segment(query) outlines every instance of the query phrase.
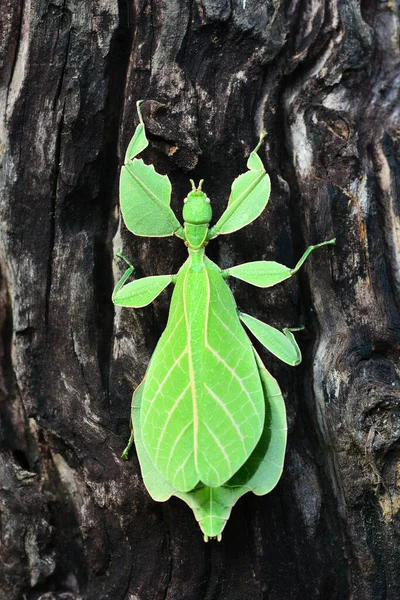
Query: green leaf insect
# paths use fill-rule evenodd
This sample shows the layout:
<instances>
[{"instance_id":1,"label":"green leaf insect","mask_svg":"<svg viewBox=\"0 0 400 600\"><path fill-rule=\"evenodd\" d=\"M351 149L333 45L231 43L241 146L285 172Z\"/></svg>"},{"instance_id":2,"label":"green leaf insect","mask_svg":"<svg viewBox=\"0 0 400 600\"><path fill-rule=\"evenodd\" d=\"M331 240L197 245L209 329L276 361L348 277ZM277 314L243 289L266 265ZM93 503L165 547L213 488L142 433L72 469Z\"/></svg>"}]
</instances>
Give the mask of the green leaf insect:
<instances>
[{"instance_id":1,"label":"green leaf insect","mask_svg":"<svg viewBox=\"0 0 400 600\"><path fill-rule=\"evenodd\" d=\"M293 270L273 261L248 262L223 271L205 256L205 247L212 238L238 230L255 220L265 208L270 194L270 179L257 152L266 134L262 134L258 145L251 153L247 163L248 171L234 180L226 210L214 226L210 228L212 213L210 200L202 190L202 180L197 188L192 181L192 190L184 201L182 226L170 208L171 186L168 176L162 176L136 156L149 145L138 101L139 124L128 147L120 180L120 200L122 215L127 228L135 235L157 237L175 235L184 240L190 255L177 274L146 277L126 283L135 269L121 253L116 254L126 261L129 267L115 287L112 298L115 305L136 308L148 305L172 282L174 286L167 325L152 356L144 379L133 394L131 415L132 435L122 456L126 459L134 440L145 486L154 500L166 502L173 494L186 502L193 511L207 542L209 538L220 538L233 506L242 495L250 491L258 495L269 493L278 482L283 469L287 428L284 402L278 384L266 369L248 337L242 323L267 350L289 365L299 365L302 355L293 334L303 328L278 330L238 310L226 280L231 276L262 288L270 287L294 275L314 249L336 243L333 239L308 248Z\"/></svg>"}]
</instances>

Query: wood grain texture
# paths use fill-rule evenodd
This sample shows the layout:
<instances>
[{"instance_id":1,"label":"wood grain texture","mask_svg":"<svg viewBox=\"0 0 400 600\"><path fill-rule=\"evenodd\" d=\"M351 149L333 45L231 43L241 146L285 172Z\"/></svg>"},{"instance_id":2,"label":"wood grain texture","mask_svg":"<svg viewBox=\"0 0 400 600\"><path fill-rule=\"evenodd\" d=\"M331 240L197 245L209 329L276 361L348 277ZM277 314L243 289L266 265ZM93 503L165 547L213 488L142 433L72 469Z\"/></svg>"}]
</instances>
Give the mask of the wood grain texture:
<instances>
[{"instance_id":1,"label":"wood grain texture","mask_svg":"<svg viewBox=\"0 0 400 600\"><path fill-rule=\"evenodd\" d=\"M83 3L73 0L0 0L0 268L0 600L190 600L397 599L400 595L398 568L400 557L400 388L399 83L399 18L396 3L370 0L281 1L229 0L99 0ZM295 370L264 354L266 364L281 383L289 415L289 443L284 474L278 487L267 497L244 496L235 508L221 542L205 544L189 509L177 499L158 505L145 492L135 455L126 463L118 459L129 434L129 407L132 390L140 381L167 317L168 293L143 310L114 309L109 298L121 266L113 262L113 253L121 247L137 268L137 276L177 272L187 252L181 240L135 238L118 224L117 169L136 123L135 103L140 97L151 144L144 157L173 180L173 206L179 216L190 178L202 179L217 218L223 211L232 180L245 169L246 158L264 127L269 133L261 153L272 181L272 196L266 212L249 228L211 242L207 254L223 268L251 260L271 259L293 266L307 245L337 236L337 247L316 252L298 277L264 292L233 279L230 284L241 309L278 327L306 324L306 332L299 335L305 362Z\"/></svg>"}]
</instances>

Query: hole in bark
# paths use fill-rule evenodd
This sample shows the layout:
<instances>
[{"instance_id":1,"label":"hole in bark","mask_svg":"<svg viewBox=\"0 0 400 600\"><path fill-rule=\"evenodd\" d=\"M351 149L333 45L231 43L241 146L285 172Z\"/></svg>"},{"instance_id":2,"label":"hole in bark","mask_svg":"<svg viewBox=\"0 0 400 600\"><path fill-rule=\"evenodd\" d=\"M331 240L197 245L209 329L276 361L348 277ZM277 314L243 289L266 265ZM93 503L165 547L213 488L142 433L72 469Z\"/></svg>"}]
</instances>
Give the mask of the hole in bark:
<instances>
[{"instance_id":1,"label":"hole in bark","mask_svg":"<svg viewBox=\"0 0 400 600\"><path fill-rule=\"evenodd\" d=\"M15 460L19 465L22 469L29 471L30 470L30 466L29 461L25 453L21 450L15 449L12 453Z\"/></svg>"}]
</instances>

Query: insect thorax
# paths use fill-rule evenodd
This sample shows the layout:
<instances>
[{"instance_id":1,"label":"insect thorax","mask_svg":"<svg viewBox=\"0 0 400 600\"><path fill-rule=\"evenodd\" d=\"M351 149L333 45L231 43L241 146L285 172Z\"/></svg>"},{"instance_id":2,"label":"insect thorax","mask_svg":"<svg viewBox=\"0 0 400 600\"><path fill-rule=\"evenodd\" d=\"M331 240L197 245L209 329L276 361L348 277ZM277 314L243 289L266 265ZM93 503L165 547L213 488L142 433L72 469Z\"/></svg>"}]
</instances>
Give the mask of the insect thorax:
<instances>
[{"instance_id":1,"label":"insect thorax","mask_svg":"<svg viewBox=\"0 0 400 600\"><path fill-rule=\"evenodd\" d=\"M187 246L195 250L204 247L206 244L207 235L209 228L209 224L193 224L185 222L184 224L185 240Z\"/></svg>"}]
</instances>

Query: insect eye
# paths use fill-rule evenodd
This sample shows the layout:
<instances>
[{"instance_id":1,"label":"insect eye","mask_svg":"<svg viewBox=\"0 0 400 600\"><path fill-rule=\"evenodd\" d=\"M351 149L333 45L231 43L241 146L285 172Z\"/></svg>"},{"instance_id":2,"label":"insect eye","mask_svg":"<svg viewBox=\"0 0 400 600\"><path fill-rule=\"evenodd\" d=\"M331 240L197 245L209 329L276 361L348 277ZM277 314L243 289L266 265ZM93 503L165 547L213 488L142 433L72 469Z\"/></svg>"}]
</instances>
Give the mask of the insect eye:
<instances>
[{"instance_id":1,"label":"insect eye","mask_svg":"<svg viewBox=\"0 0 400 600\"><path fill-rule=\"evenodd\" d=\"M184 203L187 203L188 202L188 198L187 197L184 199Z\"/></svg>"},{"instance_id":2,"label":"insect eye","mask_svg":"<svg viewBox=\"0 0 400 600\"><path fill-rule=\"evenodd\" d=\"M210 203L210 200L207 196L205 200L207 203Z\"/></svg>"}]
</instances>

